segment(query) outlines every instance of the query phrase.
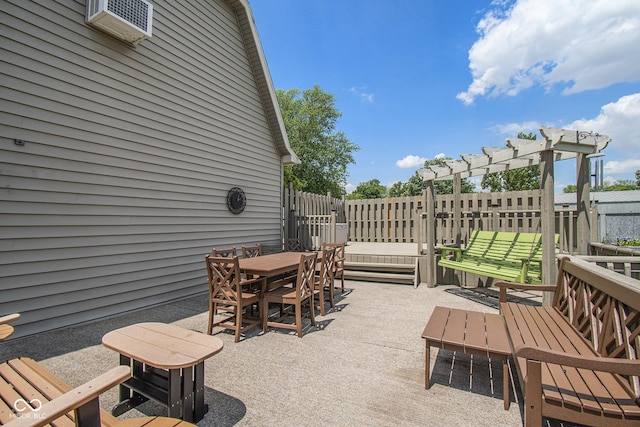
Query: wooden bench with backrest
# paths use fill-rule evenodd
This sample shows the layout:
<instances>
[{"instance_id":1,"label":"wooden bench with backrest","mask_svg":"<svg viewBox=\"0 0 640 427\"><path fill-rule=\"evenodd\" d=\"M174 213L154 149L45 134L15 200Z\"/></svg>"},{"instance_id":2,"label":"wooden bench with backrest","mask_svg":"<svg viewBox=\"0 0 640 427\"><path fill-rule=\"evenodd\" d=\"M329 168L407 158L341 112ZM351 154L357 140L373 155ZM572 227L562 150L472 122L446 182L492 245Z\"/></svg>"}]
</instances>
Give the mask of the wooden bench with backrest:
<instances>
[{"instance_id":1,"label":"wooden bench with backrest","mask_svg":"<svg viewBox=\"0 0 640 427\"><path fill-rule=\"evenodd\" d=\"M438 263L439 266L508 281L522 283L541 283L542 250L541 235L537 233L500 232L473 230L465 249L450 247L441 247L442 255ZM453 258L449 259L446 255L450 252L454 254ZM555 235L556 244L560 235Z\"/></svg>"},{"instance_id":2,"label":"wooden bench with backrest","mask_svg":"<svg viewBox=\"0 0 640 427\"><path fill-rule=\"evenodd\" d=\"M500 289L501 312L507 329L524 397L525 426L540 426L544 417L589 425L612 426L640 425L640 304L640 281L634 279L567 255L561 262L555 286L529 285L503 282L495 283ZM535 289L554 292L553 306L534 306L507 302L507 291L509 289Z\"/></svg>"}]
</instances>

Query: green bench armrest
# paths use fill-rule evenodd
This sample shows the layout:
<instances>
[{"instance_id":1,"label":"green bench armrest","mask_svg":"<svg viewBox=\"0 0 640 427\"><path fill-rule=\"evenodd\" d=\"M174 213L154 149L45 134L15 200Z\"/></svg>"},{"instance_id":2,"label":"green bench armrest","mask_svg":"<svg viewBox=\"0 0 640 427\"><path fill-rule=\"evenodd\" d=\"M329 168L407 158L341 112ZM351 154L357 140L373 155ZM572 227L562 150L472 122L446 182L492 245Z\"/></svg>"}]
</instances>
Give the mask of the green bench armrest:
<instances>
[{"instance_id":1,"label":"green bench armrest","mask_svg":"<svg viewBox=\"0 0 640 427\"><path fill-rule=\"evenodd\" d=\"M441 256L442 258L446 257L448 251L449 252L453 252L455 255L455 260L459 262L461 259L462 254L465 250L460 248L454 247L450 247L444 246L442 247L441 248Z\"/></svg>"}]
</instances>

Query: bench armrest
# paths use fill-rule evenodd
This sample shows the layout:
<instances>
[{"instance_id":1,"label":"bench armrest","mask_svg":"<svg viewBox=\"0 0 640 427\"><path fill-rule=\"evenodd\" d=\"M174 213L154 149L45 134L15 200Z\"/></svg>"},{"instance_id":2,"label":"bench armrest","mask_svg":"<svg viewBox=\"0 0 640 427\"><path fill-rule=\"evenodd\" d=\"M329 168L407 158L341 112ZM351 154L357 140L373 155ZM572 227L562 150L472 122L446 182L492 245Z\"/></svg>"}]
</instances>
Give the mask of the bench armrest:
<instances>
[{"instance_id":1,"label":"bench armrest","mask_svg":"<svg viewBox=\"0 0 640 427\"><path fill-rule=\"evenodd\" d=\"M462 253L465 251L461 248L453 247L442 246L441 249L441 256L442 258L446 257L446 253L450 251L450 252L454 252L456 260L456 261L460 261Z\"/></svg>"},{"instance_id":2,"label":"bench armrest","mask_svg":"<svg viewBox=\"0 0 640 427\"><path fill-rule=\"evenodd\" d=\"M558 287L555 285L543 285L527 284L517 283L505 281L498 281L493 285L500 288L500 297L499 302L507 302L507 295L506 293L507 289L528 290L534 290L551 292L555 292Z\"/></svg>"},{"instance_id":3,"label":"bench armrest","mask_svg":"<svg viewBox=\"0 0 640 427\"><path fill-rule=\"evenodd\" d=\"M615 373L622 375L640 376L640 360L632 360L607 357L591 356L564 353L564 352L522 345L515 348L516 357L523 357L527 359L570 367L587 369L604 372Z\"/></svg>"},{"instance_id":4,"label":"bench armrest","mask_svg":"<svg viewBox=\"0 0 640 427\"><path fill-rule=\"evenodd\" d=\"M93 401L97 402L99 395L119 384L131 377L130 367L126 366L118 366L106 372L78 387L42 405L35 416L24 413L4 426L9 427L38 427L46 425L59 418L70 411L75 410ZM100 411L97 405L95 410ZM97 415L99 418L99 411Z\"/></svg>"}]
</instances>

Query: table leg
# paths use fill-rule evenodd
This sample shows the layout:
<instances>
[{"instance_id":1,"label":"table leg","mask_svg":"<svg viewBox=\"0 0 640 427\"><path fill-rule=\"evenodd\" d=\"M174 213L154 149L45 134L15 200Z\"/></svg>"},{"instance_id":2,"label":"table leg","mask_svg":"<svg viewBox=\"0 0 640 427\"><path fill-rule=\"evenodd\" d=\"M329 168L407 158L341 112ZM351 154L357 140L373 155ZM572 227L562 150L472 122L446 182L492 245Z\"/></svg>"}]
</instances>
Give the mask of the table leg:
<instances>
[{"instance_id":1,"label":"table leg","mask_svg":"<svg viewBox=\"0 0 640 427\"><path fill-rule=\"evenodd\" d=\"M168 392L167 396L168 416L172 418L176 418L180 419L183 413L183 404L181 394L182 390L181 369L172 369L168 371Z\"/></svg>"},{"instance_id":2,"label":"table leg","mask_svg":"<svg viewBox=\"0 0 640 427\"><path fill-rule=\"evenodd\" d=\"M193 367L182 368L182 420L190 422L194 422L194 392Z\"/></svg>"},{"instance_id":3,"label":"table leg","mask_svg":"<svg viewBox=\"0 0 640 427\"><path fill-rule=\"evenodd\" d=\"M208 411L208 406L204 402L204 397L205 393L204 386L204 361L195 366L195 399L194 406L195 418L194 422L200 421Z\"/></svg>"},{"instance_id":4,"label":"table leg","mask_svg":"<svg viewBox=\"0 0 640 427\"><path fill-rule=\"evenodd\" d=\"M123 414L148 400L148 398L137 392L130 387L129 388L128 381L119 385L119 403L113 406L111 412L115 417ZM120 355L120 364L122 365L132 367L132 372L134 377L140 377L144 369L144 364L134 360L124 355Z\"/></svg>"},{"instance_id":5,"label":"table leg","mask_svg":"<svg viewBox=\"0 0 640 427\"><path fill-rule=\"evenodd\" d=\"M509 409L510 401L509 395L510 393L509 371L508 364L508 357L505 357L503 361L503 387L504 405L504 409L507 410Z\"/></svg>"},{"instance_id":6,"label":"table leg","mask_svg":"<svg viewBox=\"0 0 640 427\"><path fill-rule=\"evenodd\" d=\"M429 389L430 387L430 343L427 339L426 341L425 358L425 389Z\"/></svg>"}]
</instances>

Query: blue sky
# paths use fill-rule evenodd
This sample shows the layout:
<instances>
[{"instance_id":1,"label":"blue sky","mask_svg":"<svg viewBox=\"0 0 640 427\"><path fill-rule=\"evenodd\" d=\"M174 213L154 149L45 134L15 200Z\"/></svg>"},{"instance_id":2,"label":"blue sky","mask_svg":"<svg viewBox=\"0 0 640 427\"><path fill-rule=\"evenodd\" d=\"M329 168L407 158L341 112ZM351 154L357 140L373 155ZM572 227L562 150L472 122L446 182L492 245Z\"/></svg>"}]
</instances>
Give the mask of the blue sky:
<instances>
[{"instance_id":1,"label":"blue sky","mask_svg":"<svg viewBox=\"0 0 640 427\"><path fill-rule=\"evenodd\" d=\"M633 179L640 166L640 47L640 1L636 0L332 0L249 0L275 88L282 89L319 87L333 94L342 116L336 127L361 148L355 155L356 163L349 166L348 190L374 177L387 187L398 181L405 181L428 159L443 155L459 160L461 154L480 154L482 146L505 147L505 140L521 131L538 133L540 125L598 132L612 137L604 158L605 180ZM575 181L575 161L556 162L556 193Z\"/></svg>"}]
</instances>

